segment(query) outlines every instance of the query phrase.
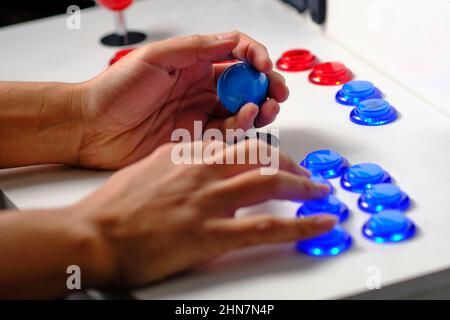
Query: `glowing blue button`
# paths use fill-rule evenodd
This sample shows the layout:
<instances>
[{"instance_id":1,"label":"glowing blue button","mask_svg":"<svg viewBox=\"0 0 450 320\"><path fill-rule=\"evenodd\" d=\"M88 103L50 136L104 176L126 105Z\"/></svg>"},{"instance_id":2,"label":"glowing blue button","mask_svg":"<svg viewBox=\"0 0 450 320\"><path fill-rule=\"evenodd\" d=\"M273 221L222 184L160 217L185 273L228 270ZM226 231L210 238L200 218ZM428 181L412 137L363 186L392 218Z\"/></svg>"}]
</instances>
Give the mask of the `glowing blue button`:
<instances>
[{"instance_id":1,"label":"glowing blue button","mask_svg":"<svg viewBox=\"0 0 450 320\"><path fill-rule=\"evenodd\" d=\"M236 63L225 70L219 78L217 86L217 91L220 101L226 109L233 113L237 112L247 103L251 102L259 106L267 99L269 83L267 76L263 73L259 72L248 63Z\"/></svg>"},{"instance_id":2,"label":"glowing blue button","mask_svg":"<svg viewBox=\"0 0 450 320\"><path fill-rule=\"evenodd\" d=\"M363 226L362 232L365 237L377 243L390 243L402 241L410 238L415 235L416 228L414 223L400 210L385 210L372 216Z\"/></svg>"},{"instance_id":3,"label":"glowing blue button","mask_svg":"<svg viewBox=\"0 0 450 320\"><path fill-rule=\"evenodd\" d=\"M381 99L369 99L361 102L351 111L350 116L350 120L355 123L360 125L371 126L377 126L387 124L392 122L396 120L398 116L398 111L385 100Z\"/></svg>"},{"instance_id":4,"label":"glowing blue button","mask_svg":"<svg viewBox=\"0 0 450 320\"><path fill-rule=\"evenodd\" d=\"M343 222L347 219L349 214L349 210L347 206L342 202L334 196L330 195L320 199L315 200L305 201L303 205L298 209L297 214L298 217L304 217L313 215L326 213L335 215L339 218L339 222Z\"/></svg>"},{"instance_id":5,"label":"glowing blue button","mask_svg":"<svg viewBox=\"0 0 450 320\"><path fill-rule=\"evenodd\" d=\"M360 197L358 200L358 205L360 209L366 212L371 213L376 213L384 210L391 209L396 209L404 211L408 208L410 204L410 200L407 194L403 192L400 188L392 184L388 183L379 184L373 185L371 189L367 189Z\"/></svg>"},{"instance_id":6,"label":"glowing blue button","mask_svg":"<svg viewBox=\"0 0 450 320\"><path fill-rule=\"evenodd\" d=\"M356 106L362 101L369 99L381 99L382 95L379 89L374 86L371 82L367 81L356 80L344 84L342 88L336 93L336 101L341 104L345 105Z\"/></svg>"},{"instance_id":7,"label":"glowing blue button","mask_svg":"<svg viewBox=\"0 0 450 320\"><path fill-rule=\"evenodd\" d=\"M314 238L306 240L300 241L297 244L297 250L311 256L332 256L337 255L347 250L351 247L352 243L352 239L350 235L340 226L336 225L332 230L324 234Z\"/></svg>"},{"instance_id":8,"label":"glowing blue button","mask_svg":"<svg viewBox=\"0 0 450 320\"><path fill-rule=\"evenodd\" d=\"M341 178L340 182L342 187L346 190L353 192L361 193L367 189L373 188L373 185L381 183L386 183L391 181L390 175L379 166L375 164L371 163L363 163L352 166L345 171Z\"/></svg>"},{"instance_id":9,"label":"glowing blue button","mask_svg":"<svg viewBox=\"0 0 450 320\"><path fill-rule=\"evenodd\" d=\"M314 174L319 174L323 177L327 179L334 178L340 176L345 170L348 166L347 160L341 156L338 152L331 150L318 150L308 154L305 159L301 163L301 165L308 169L308 170Z\"/></svg>"}]
</instances>

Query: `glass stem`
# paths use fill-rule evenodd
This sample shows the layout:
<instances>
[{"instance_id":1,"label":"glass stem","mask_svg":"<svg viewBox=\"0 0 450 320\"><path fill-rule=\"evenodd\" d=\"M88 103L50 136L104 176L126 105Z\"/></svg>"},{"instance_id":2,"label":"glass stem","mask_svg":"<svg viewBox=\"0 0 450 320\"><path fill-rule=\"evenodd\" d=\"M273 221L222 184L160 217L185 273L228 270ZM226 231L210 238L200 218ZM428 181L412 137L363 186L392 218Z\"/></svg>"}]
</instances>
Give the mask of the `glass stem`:
<instances>
[{"instance_id":1,"label":"glass stem","mask_svg":"<svg viewBox=\"0 0 450 320\"><path fill-rule=\"evenodd\" d=\"M124 46L128 44L128 35L125 17L123 10L119 11L118 10L116 17L116 31L118 35L123 37L124 42Z\"/></svg>"}]
</instances>

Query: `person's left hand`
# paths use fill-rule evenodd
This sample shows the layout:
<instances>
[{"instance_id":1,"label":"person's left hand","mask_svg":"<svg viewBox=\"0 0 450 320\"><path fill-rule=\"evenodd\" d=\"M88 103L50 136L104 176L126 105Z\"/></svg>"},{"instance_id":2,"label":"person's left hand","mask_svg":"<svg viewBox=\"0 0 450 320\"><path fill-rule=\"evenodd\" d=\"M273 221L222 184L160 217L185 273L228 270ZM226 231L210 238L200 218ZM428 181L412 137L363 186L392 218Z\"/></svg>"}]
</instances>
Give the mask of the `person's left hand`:
<instances>
[{"instance_id":1,"label":"person's left hand","mask_svg":"<svg viewBox=\"0 0 450 320\"><path fill-rule=\"evenodd\" d=\"M273 122L280 109L279 102L284 102L289 94L284 78L274 70L266 48L261 44L239 32L232 32L218 35L200 35L180 37L153 43L132 52L95 78L80 85L80 116L82 120L82 138L78 156L78 165L86 167L106 169L117 169L142 159L162 144L170 141L172 132L178 128L187 128L193 135L193 124L195 120L202 121L203 129L216 128L222 131L240 128L246 130L254 126L261 127ZM267 74L270 80L269 99L260 107L250 103L242 107L237 114L229 114L218 101L216 86L218 78L229 64L214 64L212 62L226 60L231 58L249 62L258 70Z\"/></svg>"}]
</instances>

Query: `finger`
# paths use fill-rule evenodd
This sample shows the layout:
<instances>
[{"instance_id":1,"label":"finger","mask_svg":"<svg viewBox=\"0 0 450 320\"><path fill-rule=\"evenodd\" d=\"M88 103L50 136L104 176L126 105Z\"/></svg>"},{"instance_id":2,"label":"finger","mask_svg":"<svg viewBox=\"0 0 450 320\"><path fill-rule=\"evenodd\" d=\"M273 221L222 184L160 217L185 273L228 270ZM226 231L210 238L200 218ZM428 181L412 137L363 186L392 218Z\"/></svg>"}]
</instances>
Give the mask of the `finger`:
<instances>
[{"instance_id":1,"label":"finger","mask_svg":"<svg viewBox=\"0 0 450 320\"><path fill-rule=\"evenodd\" d=\"M207 231L214 235L211 241L215 241L219 250L226 251L256 245L288 242L302 240L312 238L331 230L337 222L336 216L323 214L301 219L289 219L277 218L269 215L248 217L237 219L219 219L208 221L205 225Z\"/></svg>"},{"instance_id":2,"label":"finger","mask_svg":"<svg viewBox=\"0 0 450 320\"><path fill-rule=\"evenodd\" d=\"M296 163L292 158L275 147L270 146L265 142L259 139L252 138L238 143L226 146L226 148L220 150L214 155L214 159L206 159L212 163L220 164L215 169L217 174L222 178L227 178L238 175L247 171L264 167L275 166L280 169L296 175L309 178L311 175L308 170ZM231 137L227 137L227 140L231 140Z\"/></svg>"},{"instance_id":3,"label":"finger","mask_svg":"<svg viewBox=\"0 0 450 320\"><path fill-rule=\"evenodd\" d=\"M260 107L260 111L256 118L254 123L257 128L263 127L273 122L280 111L280 107L279 103L275 100L273 99L269 99Z\"/></svg>"},{"instance_id":4,"label":"finger","mask_svg":"<svg viewBox=\"0 0 450 320\"><path fill-rule=\"evenodd\" d=\"M274 71L273 71L268 74L269 82L269 91L268 93L269 97L274 99L278 102L282 102L286 101L289 95L289 90L287 86L286 85L286 81L282 75Z\"/></svg>"},{"instance_id":5,"label":"finger","mask_svg":"<svg viewBox=\"0 0 450 320\"><path fill-rule=\"evenodd\" d=\"M256 118L259 112L259 107L252 103L248 103L241 108L237 113L226 118L220 119L214 119L210 120L206 126L206 128L217 128L224 133L225 133L227 129L243 129L244 131L253 128Z\"/></svg>"},{"instance_id":6,"label":"finger","mask_svg":"<svg viewBox=\"0 0 450 320\"><path fill-rule=\"evenodd\" d=\"M210 199L220 199L220 203L214 202L213 207L219 211L229 213L239 208L254 205L271 199L284 200L292 200L299 201L316 199L324 197L331 191L328 186L321 184L315 183L306 177L300 176L280 169L276 174L266 175L262 175L259 169L254 169L231 178L214 183L207 189L203 193L203 197Z\"/></svg>"},{"instance_id":7,"label":"finger","mask_svg":"<svg viewBox=\"0 0 450 320\"><path fill-rule=\"evenodd\" d=\"M238 32L233 32L229 33L212 35L196 35L172 38L162 41L156 42L145 47L141 52L143 52L143 58L147 63L168 69L169 70L185 68L199 62L209 62L227 59L232 51L238 44L240 40L240 36Z\"/></svg>"},{"instance_id":8,"label":"finger","mask_svg":"<svg viewBox=\"0 0 450 320\"><path fill-rule=\"evenodd\" d=\"M273 64L269 56L267 48L265 46L243 33L239 33L240 39L238 44L232 51L232 56L237 59L248 62L261 72L265 73L269 73L273 68Z\"/></svg>"}]
</instances>

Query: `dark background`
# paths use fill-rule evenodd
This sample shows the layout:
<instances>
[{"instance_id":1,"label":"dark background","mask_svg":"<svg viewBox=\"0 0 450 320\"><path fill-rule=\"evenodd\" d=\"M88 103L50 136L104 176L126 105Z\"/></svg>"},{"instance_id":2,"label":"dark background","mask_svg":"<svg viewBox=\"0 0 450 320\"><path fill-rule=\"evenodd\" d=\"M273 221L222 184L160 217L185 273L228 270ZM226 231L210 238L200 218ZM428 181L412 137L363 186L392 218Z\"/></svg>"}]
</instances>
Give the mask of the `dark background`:
<instances>
[{"instance_id":1,"label":"dark background","mask_svg":"<svg viewBox=\"0 0 450 320\"><path fill-rule=\"evenodd\" d=\"M36 19L59 14L66 13L67 8L71 5L78 5L81 9L94 6L95 2L91 0L0 0L0 27L13 24Z\"/></svg>"}]
</instances>

